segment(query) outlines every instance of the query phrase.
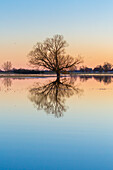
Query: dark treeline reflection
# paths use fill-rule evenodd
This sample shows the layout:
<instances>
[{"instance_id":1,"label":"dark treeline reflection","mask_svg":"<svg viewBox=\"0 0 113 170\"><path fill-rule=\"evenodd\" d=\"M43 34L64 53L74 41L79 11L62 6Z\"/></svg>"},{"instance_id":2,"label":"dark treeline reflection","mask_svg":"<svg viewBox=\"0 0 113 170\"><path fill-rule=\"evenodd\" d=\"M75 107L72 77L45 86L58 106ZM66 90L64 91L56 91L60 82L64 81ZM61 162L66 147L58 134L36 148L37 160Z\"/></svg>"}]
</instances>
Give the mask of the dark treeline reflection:
<instances>
[{"instance_id":1,"label":"dark treeline reflection","mask_svg":"<svg viewBox=\"0 0 113 170\"><path fill-rule=\"evenodd\" d=\"M74 95L74 94L81 95L81 93L84 91L78 87L75 83L74 79L70 78L63 78L65 79L58 80L58 79L52 82L50 82L46 84L40 85L39 83L35 84L33 88L31 88L29 92L30 92L30 97L29 95L30 100L34 103L38 110L42 110L43 109L46 113L50 113L55 114L56 117L61 117L66 110L65 100L70 97Z\"/></svg>"},{"instance_id":2,"label":"dark treeline reflection","mask_svg":"<svg viewBox=\"0 0 113 170\"><path fill-rule=\"evenodd\" d=\"M104 84L110 84L112 81L113 77L109 76L101 76L97 77L99 76L94 76L94 80L95 79L99 82L104 82Z\"/></svg>"},{"instance_id":3,"label":"dark treeline reflection","mask_svg":"<svg viewBox=\"0 0 113 170\"><path fill-rule=\"evenodd\" d=\"M99 82L103 82L105 84L109 84L113 82L113 76L106 76L92 75L89 76L85 75L80 75L79 77L81 82L82 81L83 82L93 78L97 81Z\"/></svg>"}]
</instances>

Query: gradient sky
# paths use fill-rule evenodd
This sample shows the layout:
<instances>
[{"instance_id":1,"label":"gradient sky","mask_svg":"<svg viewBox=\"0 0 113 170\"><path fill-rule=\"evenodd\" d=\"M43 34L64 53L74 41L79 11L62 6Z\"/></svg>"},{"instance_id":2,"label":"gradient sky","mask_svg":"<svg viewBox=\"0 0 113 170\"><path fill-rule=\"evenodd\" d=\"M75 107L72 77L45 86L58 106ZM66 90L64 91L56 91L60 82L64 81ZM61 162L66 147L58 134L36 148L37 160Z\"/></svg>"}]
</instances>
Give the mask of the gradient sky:
<instances>
[{"instance_id":1,"label":"gradient sky","mask_svg":"<svg viewBox=\"0 0 113 170\"><path fill-rule=\"evenodd\" d=\"M112 49L113 41L113 0L21 0L17 1L13 0L2 0L0 3L0 59L1 63L0 66L1 68L2 63L8 60L12 61L13 67L27 67L28 62L27 55L37 41L43 41L46 37L50 37L56 34L62 34L67 41L69 45L67 49L68 53L74 56L81 55L84 59L84 65L91 66L93 67L98 64L102 64L106 61L113 63L113 47Z\"/></svg>"}]
</instances>

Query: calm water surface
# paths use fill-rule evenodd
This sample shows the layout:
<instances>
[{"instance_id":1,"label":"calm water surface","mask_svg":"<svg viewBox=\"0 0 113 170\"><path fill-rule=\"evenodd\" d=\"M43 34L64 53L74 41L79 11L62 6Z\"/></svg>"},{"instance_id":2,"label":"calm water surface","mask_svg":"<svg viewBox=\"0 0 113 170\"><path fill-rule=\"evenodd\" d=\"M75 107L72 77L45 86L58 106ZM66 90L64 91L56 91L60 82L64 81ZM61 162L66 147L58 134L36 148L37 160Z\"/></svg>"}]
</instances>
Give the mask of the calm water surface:
<instances>
[{"instance_id":1,"label":"calm water surface","mask_svg":"<svg viewBox=\"0 0 113 170\"><path fill-rule=\"evenodd\" d=\"M106 170L113 169L113 77L101 77L97 76L93 77L88 77L80 76L82 77L63 78L59 81L54 78L37 78L17 79L1 78L0 81L0 169L4 170L71 170L94 170Z\"/></svg>"}]
</instances>

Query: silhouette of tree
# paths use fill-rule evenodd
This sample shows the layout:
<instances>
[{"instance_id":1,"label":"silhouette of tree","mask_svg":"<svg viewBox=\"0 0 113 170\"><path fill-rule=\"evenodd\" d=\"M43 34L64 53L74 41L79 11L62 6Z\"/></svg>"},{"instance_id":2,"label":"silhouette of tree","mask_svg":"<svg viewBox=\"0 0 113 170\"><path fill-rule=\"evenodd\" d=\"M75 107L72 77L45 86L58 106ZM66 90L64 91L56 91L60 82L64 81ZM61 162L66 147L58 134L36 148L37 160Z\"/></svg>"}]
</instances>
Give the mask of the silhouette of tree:
<instances>
[{"instance_id":1,"label":"silhouette of tree","mask_svg":"<svg viewBox=\"0 0 113 170\"><path fill-rule=\"evenodd\" d=\"M11 70L12 66L11 62L9 61L8 61L4 63L2 67L3 67L4 71L8 71Z\"/></svg>"},{"instance_id":2,"label":"silhouette of tree","mask_svg":"<svg viewBox=\"0 0 113 170\"><path fill-rule=\"evenodd\" d=\"M43 109L48 113L56 114L54 115L57 117L59 117L63 115L63 111L64 112L66 111L65 100L65 99L70 97L75 94L76 94L80 95L83 91L73 84L72 84L70 80L65 78L66 79L62 79L62 81L56 80L47 84L40 86L40 84L36 84L31 90L30 88L30 97L29 95L30 100L34 103L38 110Z\"/></svg>"},{"instance_id":3,"label":"silhouette of tree","mask_svg":"<svg viewBox=\"0 0 113 170\"><path fill-rule=\"evenodd\" d=\"M97 71L101 73L103 70L103 66L99 65L97 65L93 70L95 73Z\"/></svg>"},{"instance_id":4,"label":"silhouette of tree","mask_svg":"<svg viewBox=\"0 0 113 170\"><path fill-rule=\"evenodd\" d=\"M92 72L92 68L88 68L87 66L81 66L80 68L80 72L84 72L88 73Z\"/></svg>"},{"instance_id":5,"label":"silhouette of tree","mask_svg":"<svg viewBox=\"0 0 113 170\"><path fill-rule=\"evenodd\" d=\"M64 39L62 35L56 35L52 37L54 38L47 38L43 43L39 43L39 42L35 45L33 50L29 53L30 61L29 59L30 64L43 68L56 72L58 78L59 76L60 78L60 74L62 71L66 71L71 69L75 69L78 64L82 62L82 61L81 57L74 58L69 55L65 55L65 47L67 47L67 43Z\"/></svg>"},{"instance_id":6,"label":"silhouette of tree","mask_svg":"<svg viewBox=\"0 0 113 170\"><path fill-rule=\"evenodd\" d=\"M106 72L111 70L112 68L112 64L111 64L107 62L105 62L103 66L103 70Z\"/></svg>"}]
</instances>

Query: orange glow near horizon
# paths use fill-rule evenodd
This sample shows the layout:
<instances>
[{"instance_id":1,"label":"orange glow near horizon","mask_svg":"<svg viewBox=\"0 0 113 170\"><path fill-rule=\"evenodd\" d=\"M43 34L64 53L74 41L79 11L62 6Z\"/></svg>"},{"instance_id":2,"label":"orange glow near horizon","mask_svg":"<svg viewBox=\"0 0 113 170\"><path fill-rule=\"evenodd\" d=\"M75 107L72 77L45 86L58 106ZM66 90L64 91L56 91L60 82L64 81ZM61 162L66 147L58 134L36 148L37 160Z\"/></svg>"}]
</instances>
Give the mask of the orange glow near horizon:
<instances>
[{"instance_id":1,"label":"orange glow near horizon","mask_svg":"<svg viewBox=\"0 0 113 170\"><path fill-rule=\"evenodd\" d=\"M112 45L108 45L104 43L96 44L97 43L92 44L88 43L87 44L78 42L80 43L77 44L77 43L73 41L72 44L70 41L69 45L70 46L66 48L66 53L71 55L71 56L75 57L79 55L82 57L83 57L84 63L81 65L83 65L94 68L97 65L105 63L103 62L108 62L113 63L113 54ZM29 42L23 44L19 43L7 44L2 44L0 47L0 51L1 63L0 68L2 68L2 64L7 61L11 61L13 66L13 68L28 68L32 69L31 65L30 67L29 65L28 58L27 56L30 51L31 50L32 50L34 44L36 44L36 41L33 45L33 40L31 43Z\"/></svg>"}]
</instances>

